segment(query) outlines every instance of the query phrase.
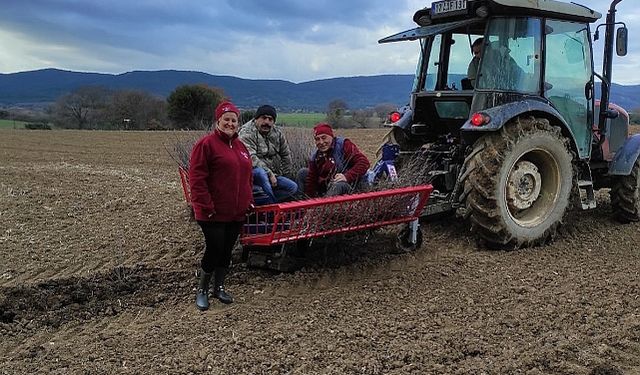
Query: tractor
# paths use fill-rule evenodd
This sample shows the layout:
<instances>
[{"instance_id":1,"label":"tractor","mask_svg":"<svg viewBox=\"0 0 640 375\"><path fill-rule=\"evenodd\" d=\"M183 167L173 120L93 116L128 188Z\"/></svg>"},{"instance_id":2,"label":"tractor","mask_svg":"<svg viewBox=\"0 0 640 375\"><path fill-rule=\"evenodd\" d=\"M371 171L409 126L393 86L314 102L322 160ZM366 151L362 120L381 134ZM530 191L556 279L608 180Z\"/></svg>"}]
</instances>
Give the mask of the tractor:
<instances>
[{"instance_id":1,"label":"tractor","mask_svg":"<svg viewBox=\"0 0 640 375\"><path fill-rule=\"evenodd\" d=\"M415 12L413 19L419 27L383 38L378 42L419 41L420 54L409 102L401 111L390 116L393 120L387 142L401 147L396 165L399 175L410 159L419 155L425 167L421 174L434 189L422 213L423 217L456 214L466 220L482 245L489 248L512 249L545 244L554 238L568 211L576 206L580 209L596 209L595 190L609 188L614 217L623 223L640 220L640 135L629 135L629 116L623 109L609 102L611 85L613 50L620 56L626 55L628 30L624 23L616 22L616 5L623 0L612 1L605 23L595 27L592 39L592 24L601 18L601 14L582 5L549 0L444 0ZM594 71L593 41L598 39L601 26L605 31L602 75ZM596 99L595 78L601 81L601 95Z\"/></svg>"}]
</instances>

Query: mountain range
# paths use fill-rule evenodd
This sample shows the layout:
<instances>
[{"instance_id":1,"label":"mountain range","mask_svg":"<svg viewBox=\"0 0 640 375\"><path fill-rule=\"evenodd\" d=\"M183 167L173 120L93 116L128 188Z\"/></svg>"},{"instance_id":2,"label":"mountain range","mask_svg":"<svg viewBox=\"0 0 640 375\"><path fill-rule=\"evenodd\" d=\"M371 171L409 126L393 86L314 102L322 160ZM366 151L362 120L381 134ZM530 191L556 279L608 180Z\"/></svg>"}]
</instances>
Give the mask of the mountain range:
<instances>
[{"instance_id":1,"label":"mountain range","mask_svg":"<svg viewBox=\"0 0 640 375\"><path fill-rule=\"evenodd\" d=\"M70 92L81 86L103 86L110 89L129 89L142 90L161 97L166 97L178 86L185 84L205 84L223 89L226 95L242 108L255 108L262 104L269 103L284 111L325 111L329 102L336 99L341 99L351 108L366 108L382 103L407 104L413 81L413 75L382 75L333 78L297 83L281 80L258 80L208 74L203 72L170 70L154 71L135 71L119 74L75 72L56 69L43 69L16 73L0 74L0 106L42 106L55 101L60 96ZM613 84L611 96L612 101L628 110L640 108L640 85L628 86Z\"/></svg>"}]
</instances>

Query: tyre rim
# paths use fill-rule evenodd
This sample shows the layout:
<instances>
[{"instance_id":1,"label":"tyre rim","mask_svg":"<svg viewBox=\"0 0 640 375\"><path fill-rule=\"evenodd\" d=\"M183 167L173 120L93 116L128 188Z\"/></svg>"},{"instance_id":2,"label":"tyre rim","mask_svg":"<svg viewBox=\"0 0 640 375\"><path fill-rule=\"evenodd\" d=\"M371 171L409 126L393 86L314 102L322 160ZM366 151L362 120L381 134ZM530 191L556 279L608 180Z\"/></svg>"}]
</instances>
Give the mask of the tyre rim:
<instances>
[{"instance_id":1,"label":"tyre rim","mask_svg":"<svg viewBox=\"0 0 640 375\"><path fill-rule=\"evenodd\" d=\"M560 190L560 167L554 156L545 150L537 149L523 154L512 166L508 174L505 186L505 200L509 215L514 222L523 227L533 227L538 225L548 217L555 207Z\"/></svg>"}]
</instances>

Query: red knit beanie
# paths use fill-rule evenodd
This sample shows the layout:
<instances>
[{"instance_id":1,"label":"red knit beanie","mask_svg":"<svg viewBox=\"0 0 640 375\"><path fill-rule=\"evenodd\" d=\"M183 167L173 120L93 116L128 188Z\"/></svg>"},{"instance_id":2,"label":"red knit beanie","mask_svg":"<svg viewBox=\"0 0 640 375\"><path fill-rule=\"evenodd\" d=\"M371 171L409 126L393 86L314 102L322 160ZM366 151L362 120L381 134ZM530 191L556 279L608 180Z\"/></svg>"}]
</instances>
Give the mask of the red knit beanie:
<instances>
[{"instance_id":1,"label":"red knit beanie","mask_svg":"<svg viewBox=\"0 0 640 375\"><path fill-rule=\"evenodd\" d=\"M223 114L227 112L231 112L236 113L237 116L240 117L240 112L238 108L232 103L228 101L223 101L216 107L215 112L215 120L218 120Z\"/></svg>"},{"instance_id":2,"label":"red knit beanie","mask_svg":"<svg viewBox=\"0 0 640 375\"><path fill-rule=\"evenodd\" d=\"M314 131L314 137L316 137L322 134L325 134L334 137L333 129L332 128L329 124L325 123L320 123L316 125L315 125L313 129Z\"/></svg>"}]
</instances>

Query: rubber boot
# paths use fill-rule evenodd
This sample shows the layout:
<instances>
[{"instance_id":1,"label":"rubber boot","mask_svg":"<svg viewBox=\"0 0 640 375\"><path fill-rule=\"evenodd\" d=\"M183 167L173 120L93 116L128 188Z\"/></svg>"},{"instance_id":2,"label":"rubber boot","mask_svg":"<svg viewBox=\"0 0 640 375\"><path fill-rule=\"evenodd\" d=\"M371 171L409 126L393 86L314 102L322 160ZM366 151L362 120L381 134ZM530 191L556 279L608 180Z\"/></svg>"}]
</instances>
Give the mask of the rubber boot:
<instances>
[{"instance_id":1,"label":"rubber boot","mask_svg":"<svg viewBox=\"0 0 640 375\"><path fill-rule=\"evenodd\" d=\"M214 290L214 294L213 292L214 297L221 301L222 303L229 304L233 302L233 296L226 292L224 286L224 282L226 275L228 271L228 268L224 268L220 267L215 269Z\"/></svg>"},{"instance_id":2,"label":"rubber boot","mask_svg":"<svg viewBox=\"0 0 640 375\"><path fill-rule=\"evenodd\" d=\"M205 270L200 269L200 275L199 286L197 290L196 297L196 305L199 310L204 311L209 308L209 302L208 298L209 288L210 283L213 273L207 273L203 271Z\"/></svg>"}]
</instances>

